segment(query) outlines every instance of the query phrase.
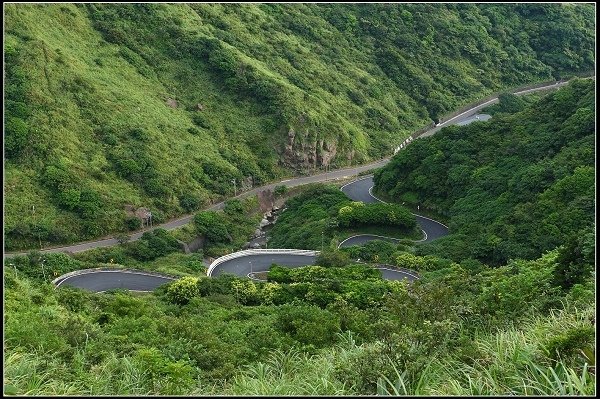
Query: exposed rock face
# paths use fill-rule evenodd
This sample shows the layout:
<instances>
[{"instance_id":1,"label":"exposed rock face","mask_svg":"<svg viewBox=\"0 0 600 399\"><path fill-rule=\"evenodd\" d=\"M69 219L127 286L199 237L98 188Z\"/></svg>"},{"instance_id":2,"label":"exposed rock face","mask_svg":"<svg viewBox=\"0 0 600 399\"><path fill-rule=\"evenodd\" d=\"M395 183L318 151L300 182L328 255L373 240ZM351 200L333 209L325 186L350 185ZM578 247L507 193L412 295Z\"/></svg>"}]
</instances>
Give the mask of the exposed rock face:
<instances>
[{"instance_id":1,"label":"exposed rock face","mask_svg":"<svg viewBox=\"0 0 600 399\"><path fill-rule=\"evenodd\" d=\"M316 135L307 131L304 135L299 133L293 128L289 128L287 141L284 147L282 157L282 163L286 166L298 169L311 169L330 165L337 152L337 143L333 142L327 142L322 139L317 139Z\"/></svg>"},{"instance_id":2,"label":"exposed rock face","mask_svg":"<svg viewBox=\"0 0 600 399\"><path fill-rule=\"evenodd\" d=\"M126 204L125 206L124 204L124 209L127 216L134 216L135 214L136 207L135 206L130 204Z\"/></svg>"},{"instance_id":3,"label":"exposed rock face","mask_svg":"<svg viewBox=\"0 0 600 399\"><path fill-rule=\"evenodd\" d=\"M199 236L186 244L191 252L195 252L202 248L203 248L204 243L205 239L203 236Z\"/></svg>"},{"instance_id":4,"label":"exposed rock face","mask_svg":"<svg viewBox=\"0 0 600 399\"><path fill-rule=\"evenodd\" d=\"M244 191L251 189L253 186L253 178L252 176L248 176L241 180L241 189Z\"/></svg>"},{"instance_id":5,"label":"exposed rock face","mask_svg":"<svg viewBox=\"0 0 600 399\"><path fill-rule=\"evenodd\" d=\"M185 254L190 254L191 252L188 245L184 242L180 240L176 240L179 244L182 250Z\"/></svg>"},{"instance_id":6,"label":"exposed rock face","mask_svg":"<svg viewBox=\"0 0 600 399\"><path fill-rule=\"evenodd\" d=\"M204 106L202 104L198 103L196 106L196 110L199 111L200 111L204 110Z\"/></svg>"},{"instance_id":7,"label":"exposed rock face","mask_svg":"<svg viewBox=\"0 0 600 399\"><path fill-rule=\"evenodd\" d=\"M274 206L275 200L274 194L272 190L268 189L266 190L260 191L257 193L257 197L259 202L260 209L263 213L269 210Z\"/></svg>"}]
</instances>

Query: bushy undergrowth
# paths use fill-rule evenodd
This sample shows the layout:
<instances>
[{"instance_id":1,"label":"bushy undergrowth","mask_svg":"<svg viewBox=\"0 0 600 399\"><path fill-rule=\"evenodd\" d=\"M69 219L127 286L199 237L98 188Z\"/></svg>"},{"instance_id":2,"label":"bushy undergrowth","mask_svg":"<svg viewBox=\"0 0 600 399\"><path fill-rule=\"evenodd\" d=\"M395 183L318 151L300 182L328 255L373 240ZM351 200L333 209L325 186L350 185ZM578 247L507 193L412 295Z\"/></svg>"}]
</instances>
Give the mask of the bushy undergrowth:
<instances>
[{"instance_id":1,"label":"bushy undergrowth","mask_svg":"<svg viewBox=\"0 0 600 399\"><path fill-rule=\"evenodd\" d=\"M272 268L269 282L261 283L226 275L217 278L187 277L160 288L152 295L134 295L120 290L99 295L64 286L56 290L46 282L28 277L23 269L5 268L5 392L17 394L217 394L230 393L351 394L398 393L419 394L528 394L593 393L594 352L593 283L590 279L565 291L554 280L553 271L557 266L557 250L535 261L519 261L491 270L415 257L418 263L438 265L435 271L421 271L422 279L412 285L381 280L377 271L366 266L318 267L295 269Z\"/></svg>"},{"instance_id":2,"label":"bushy undergrowth","mask_svg":"<svg viewBox=\"0 0 600 399\"><path fill-rule=\"evenodd\" d=\"M285 206L286 210L281 215L273 228L269 233L269 246L276 248L298 248L307 249L336 248L338 243L349 236L368 227L368 232L387 234L394 236L414 237L416 228L415 218L408 209L399 205L375 204L365 204L361 202L352 202L337 186L322 184L312 184L305 189L302 194L293 197L286 201Z\"/></svg>"}]
</instances>

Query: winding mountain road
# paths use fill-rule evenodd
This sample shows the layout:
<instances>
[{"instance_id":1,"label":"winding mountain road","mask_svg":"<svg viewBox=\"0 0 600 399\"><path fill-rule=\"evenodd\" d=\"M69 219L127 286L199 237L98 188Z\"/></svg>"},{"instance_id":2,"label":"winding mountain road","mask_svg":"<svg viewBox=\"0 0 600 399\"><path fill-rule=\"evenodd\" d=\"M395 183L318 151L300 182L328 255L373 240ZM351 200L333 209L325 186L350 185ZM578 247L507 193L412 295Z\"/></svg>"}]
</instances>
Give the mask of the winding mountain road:
<instances>
[{"instance_id":1,"label":"winding mountain road","mask_svg":"<svg viewBox=\"0 0 600 399\"><path fill-rule=\"evenodd\" d=\"M149 292L164 284L174 281L176 278L153 273L152 274L133 270L112 270L88 269L74 272L58 277L53 282L57 288L67 286L75 287L98 293L114 289L126 289L132 291ZM250 273L267 272L273 263L291 268L295 268L314 264L318 255L318 251L307 251L300 255L298 250L280 250L252 250L242 251L224 256L215 260L207 272L209 277L218 276L224 273L228 273L243 277L247 277ZM419 278L416 273L409 270L393 269L383 265L375 267L381 271L382 278L389 280L407 280L411 282Z\"/></svg>"},{"instance_id":2,"label":"winding mountain road","mask_svg":"<svg viewBox=\"0 0 600 399\"><path fill-rule=\"evenodd\" d=\"M305 177L288 179L252 189L237 196L234 198L243 198L255 194L260 191L267 189L272 189L278 185L285 185L288 187L293 187L310 183L321 182L355 176L362 172L381 167L389 162L389 157L378 161L360 166L347 168L324 173L317 174ZM98 240L83 242L67 246L55 247L50 247L40 250L41 253L70 252L74 253L96 248L107 247L118 245L119 241L115 238L110 237ZM430 136L444 127L464 122L473 117L481 109L498 101L496 97L484 103L474 106L454 117L420 135L419 138ZM193 215L189 215L134 233L130 235L130 241L138 240L144 232L159 228L170 230L180 227L192 221ZM559 88L569 82L556 82L541 87L523 90L517 89L513 93L519 95L545 90ZM220 202L205 209L206 210L218 210L223 208L225 202ZM29 251L21 252L3 253L5 258L21 255L26 255Z\"/></svg>"},{"instance_id":3,"label":"winding mountain road","mask_svg":"<svg viewBox=\"0 0 600 399\"><path fill-rule=\"evenodd\" d=\"M361 201L367 203L385 202L377 198L372 193L372 189L374 184L373 180L373 176L368 176L349 183L341 187L341 190L349 197L355 201ZM424 238L419 242L429 242L448 234L448 227L439 222L421 215L414 214L421 229L424 233ZM382 236L370 235L366 234L364 235L356 235L340 243L340 247L345 247L353 245L359 245L375 239L381 240ZM399 240L389 237L384 237L389 241L397 241Z\"/></svg>"},{"instance_id":4,"label":"winding mountain road","mask_svg":"<svg viewBox=\"0 0 600 399\"><path fill-rule=\"evenodd\" d=\"M223 273L230 273L242 277L246 277L251 273L268 271L273 263L293 268L314 264L319 251L306 251L291 249L272 249L270 250L251 250L241 251L218 258L210 266L207 273L209 277L217 276ZM171 277L128 270L98 270L90 269L58 277L54 282L57 288L63 284L81 288L94 292L102 292L112 289L123 288L135 291L150 291L175 279ZM341 186L341 190L354 200L372 203L380 201L370 193L373 186L372 175ZM418 221L426 236L423 241L429 241L447 233L447 228L440 223L416 214ZM389 280L401 280L406 279L411 282L419 278L415 273L407 270L392 269L384 266L376 267L382 272L382 278ZM376 239L396 240L392 238L370 235L360 235L348 239L343 242L349 244L342 246L356 245Z\"/></svg>"}]
</instances>

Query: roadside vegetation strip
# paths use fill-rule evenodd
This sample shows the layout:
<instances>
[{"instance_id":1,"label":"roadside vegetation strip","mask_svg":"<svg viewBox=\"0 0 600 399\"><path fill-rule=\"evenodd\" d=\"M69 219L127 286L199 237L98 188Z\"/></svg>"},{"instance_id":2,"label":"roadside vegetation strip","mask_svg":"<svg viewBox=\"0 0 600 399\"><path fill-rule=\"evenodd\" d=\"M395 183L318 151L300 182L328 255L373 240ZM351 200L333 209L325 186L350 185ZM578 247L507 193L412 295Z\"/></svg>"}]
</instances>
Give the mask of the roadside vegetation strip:
<instances>
[{"instance_id":1,"label":"roadside vegetation strip","mask_svg":"<svg viewBox=\"0 0 600 399\"><path fill-rule=\"evenodd\" d=\"M432 221L439 224L443 226L447 229L450 229L446 225L438 221L425 216L414 213L411 213L414 215L418 217ZM370 189L369 187L369 195L370 195L377 200L383 203L385 203L387 204L388 202L382 200L375 196L372 192L372 190L374 186L373 185ZM427 236L425 232L425 238L426 240Z\"/></svg>"}]
</instances>

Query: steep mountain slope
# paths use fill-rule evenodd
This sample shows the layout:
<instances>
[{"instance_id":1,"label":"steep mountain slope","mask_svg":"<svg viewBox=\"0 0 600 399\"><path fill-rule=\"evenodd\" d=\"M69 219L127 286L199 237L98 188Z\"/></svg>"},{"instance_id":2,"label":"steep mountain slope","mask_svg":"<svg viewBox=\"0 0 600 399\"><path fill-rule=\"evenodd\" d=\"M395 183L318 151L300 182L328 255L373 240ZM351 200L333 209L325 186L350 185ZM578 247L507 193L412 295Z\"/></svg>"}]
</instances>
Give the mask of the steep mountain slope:
<instances>
[{"instance_id":1,"label":"steep mountain slope","mask_svg":"<svg viewBox=\"0 0 600 399\"><path fill-rule=\"evenodd\" d=\"M74 241L138 227L131 211L142 206L152 210L155 222L197 209L233 191L233 184L248 187L294 171L364 162L387 154L410 133L456 107L503 87L564 76L593 69L594 9L592 5L454 5L432 4L394 5L358 5L108 4L48 5L14 4L5 6L5 102L5 219L6 249L14 249Z\"/></svg>"}]
</instances>

